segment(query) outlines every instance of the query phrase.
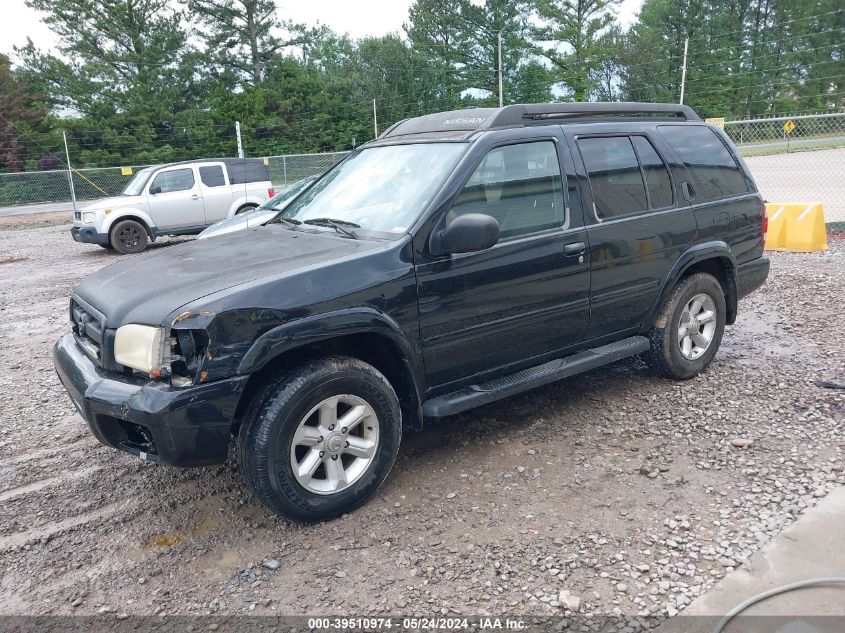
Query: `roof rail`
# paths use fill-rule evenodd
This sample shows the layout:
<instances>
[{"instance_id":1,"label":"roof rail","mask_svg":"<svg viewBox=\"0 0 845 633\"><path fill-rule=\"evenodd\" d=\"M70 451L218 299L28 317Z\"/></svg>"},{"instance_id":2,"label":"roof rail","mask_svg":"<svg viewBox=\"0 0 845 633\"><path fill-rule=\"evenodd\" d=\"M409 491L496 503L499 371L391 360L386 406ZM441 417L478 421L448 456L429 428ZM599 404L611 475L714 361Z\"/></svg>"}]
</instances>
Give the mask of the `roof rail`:
<instances>
[{"instance_id":1,"label":"roof rail","mask_svg":"<svg viewBox=\"0 0 845 633\"><path fill-rule=\"evenodd\" d=\"M395 123L380 135L379 139L425 133L442 133L471 132L499 128L549 124L562 120L609 116L623 117L649 114L689 121L700 121L698 115L688 106L677 104L625 102L602 102L588 103L571 103L519 104L498 108L475 108L435 113L407 119Z\"/></svg>"},{"instance_id":2,"label":"roof rail","mask_svg":"<svg viewBox=\"0 0 845 633\"><path fill-rule=\"evenodd\" d=\"M613 115L620 116L646 114L665 115L691 121L700 121L700 118L689 106L678 104L627 102L575 102L571 103L560 103L513 105L501 108L489 122L487 128L523 125L532 120L579 118L585 117Z\"/></svg>"}]
</instances>

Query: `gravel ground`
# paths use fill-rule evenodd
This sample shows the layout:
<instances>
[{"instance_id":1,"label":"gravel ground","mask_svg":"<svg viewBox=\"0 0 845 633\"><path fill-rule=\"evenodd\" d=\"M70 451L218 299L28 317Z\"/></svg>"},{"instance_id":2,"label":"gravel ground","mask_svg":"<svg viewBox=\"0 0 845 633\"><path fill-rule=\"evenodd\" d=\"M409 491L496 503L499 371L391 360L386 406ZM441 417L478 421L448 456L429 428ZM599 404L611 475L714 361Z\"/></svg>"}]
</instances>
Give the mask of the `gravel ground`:
<instances>
[{"instance_id":1,"label":"gravel ground","mask_svg":"<svg viewBox=\"0 0 845 633\"><path fill-rule=\"evenodd\" d=\"M67 297L73 285L84 275L117 259L102 249L71 242L65 226L14 226L0 227L0 609L0 614L244 614L465 614L676 614L838 485L845 483L843 465L845 392L820 385L845 382L845 330L840 325L845 276L845 240L834 239L827 254L773 254L773 272L766 286L742 303L738 323L730 329L710 370L689 382L676 383L652 377L637 358L441 422L406 440L394 471L374 499L357 512L330 523L306 526L281 521L259 505L242 484L236 465L187 470L155 466L99 445L74 410L54 374L49 349L67 328Z\"/></svg>"}]
</instances>

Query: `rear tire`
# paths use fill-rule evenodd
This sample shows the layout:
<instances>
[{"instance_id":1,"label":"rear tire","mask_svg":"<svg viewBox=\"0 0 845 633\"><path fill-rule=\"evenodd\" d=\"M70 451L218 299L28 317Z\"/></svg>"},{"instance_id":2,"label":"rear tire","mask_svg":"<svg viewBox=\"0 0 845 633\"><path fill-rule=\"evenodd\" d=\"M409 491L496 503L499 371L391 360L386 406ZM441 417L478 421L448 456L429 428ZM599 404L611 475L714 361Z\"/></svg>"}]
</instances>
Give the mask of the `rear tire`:
<instances>
[{"instance_id":1,"label":"rear tire","mask_svg":"<svg viewBox=\"0 0 845 633\"><path fill-rule=\"evenodd\" d=\"M663 306L650 334L651 348L648 355L649 364L658 375L678 380L690 379L705 369L715 356L723 336L726 318L726 302L722 286L711 274L697 273L685 278L679 283Z\"/></svg>"},{"instance_id":2,"label":"rear tire","mask_svg":"<svg viewBox=\"0 0 845 633\"><path fill-rule=\"evenodd\" d=\"M307 522L327 520L349 512L366 502L384 481L395 462L401 439L401 412L398 399L388 380L375 368L359 360L345 357L331 357L311 361L269 383L253 401L239 435L239 459L246 482L258 498L273 511L292 520Z\"/></svg>"},{"instance_id":3,"label":"rear tire","mask_svg":"<svg viewBox=\"0 0 845 633\"><path fill-rule=\"evenodd\" d=\"M124 254L132 254L141 252L148 246L148 235L146 227L138 221L132 220L121 220L112 229L110 233L110 243L112 248L119 253Z\"/></svg>"},{"instance_id":4,"label":"rear tire","mask_svg":"<svg viewBox=\"0 0 845 633\"><path fill-rule=\"evenodd\" d=\"M236 210L235 215L239 215L257 208L258 205L252 204L247 204L240 207Z\"/></svg>"}]
</instances>

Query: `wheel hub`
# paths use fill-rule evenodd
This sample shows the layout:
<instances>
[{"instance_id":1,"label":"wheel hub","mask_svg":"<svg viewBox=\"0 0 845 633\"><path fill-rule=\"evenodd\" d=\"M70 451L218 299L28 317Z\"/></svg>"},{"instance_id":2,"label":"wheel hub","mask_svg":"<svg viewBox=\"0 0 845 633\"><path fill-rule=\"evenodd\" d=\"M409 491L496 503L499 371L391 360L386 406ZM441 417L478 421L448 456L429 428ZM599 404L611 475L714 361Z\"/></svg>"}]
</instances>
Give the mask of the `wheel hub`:
<instances>
[{"instance_id":1,"label":"wheel hub","mask_svg":"<svg viewBox=\"0 0 845 633\"><path fill-rule=\"evenodd\" d=\"M337 454L345 445L345 440L342 434L338 433L331 435L325 442L325 446L330 453Z\"/></svg>"}]
</instances>

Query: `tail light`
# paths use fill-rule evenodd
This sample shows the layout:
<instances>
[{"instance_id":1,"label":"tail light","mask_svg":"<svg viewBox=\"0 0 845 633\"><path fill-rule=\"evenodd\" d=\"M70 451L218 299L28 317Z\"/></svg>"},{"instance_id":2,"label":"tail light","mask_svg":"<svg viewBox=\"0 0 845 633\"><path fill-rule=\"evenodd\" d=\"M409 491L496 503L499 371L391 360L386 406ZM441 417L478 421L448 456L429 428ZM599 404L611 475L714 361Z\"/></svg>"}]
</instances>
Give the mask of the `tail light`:
<instances>
[{"instance_id":1,"label":"tail light","mask_svg":"<svg viewBox=\"0 0 845 633\"><path fill-rule=\"evenodd\" d=\"M275 196L275 192L273 188L270 188L267 190L269 198L271 198Z\"/></svg>"},{"instance_id":2,"label":"tail light","mask_svg":"<svg viewBox=\"0 0 845 633\"><path fill-rule=\"evenodd\" d=\"M767 235L768 225L768 217L766 205L767 204L763 203L762 208L762 236L764 241Z\"/></svg>"}]
</instances>

